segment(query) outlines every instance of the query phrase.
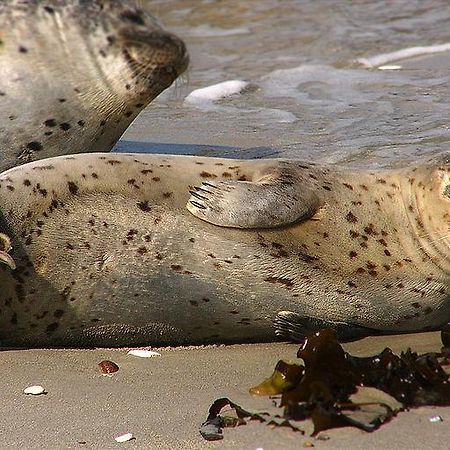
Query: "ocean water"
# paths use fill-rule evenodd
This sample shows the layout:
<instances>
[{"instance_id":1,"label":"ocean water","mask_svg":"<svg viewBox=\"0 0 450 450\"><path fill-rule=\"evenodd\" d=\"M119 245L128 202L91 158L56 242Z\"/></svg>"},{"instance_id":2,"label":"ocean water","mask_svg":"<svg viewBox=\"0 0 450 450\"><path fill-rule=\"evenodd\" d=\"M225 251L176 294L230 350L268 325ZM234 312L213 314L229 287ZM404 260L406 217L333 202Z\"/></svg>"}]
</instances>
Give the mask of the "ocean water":
<instances>
[{"instance_id":1,"label":"ocean water","mask_svg":"<svg viewBox=\"0 0 450 450\"><path fill-rule=\"evenodd\" d=\"M365 67L356 60L418 46L433 46L450 43L450 1L394 0L335 1L329 0L140 0L144 7L159 18L164 25L184 39L191 55L191 66L186 75L142 112L116 147L124 151L141 151L246 158L273 157L291 158L357 166L396 166L450 150L450 51L387 62L382 69ZM222 98L214 89L208 101L184 101L192 91L232 80L246 82L246 87Z\"/></svg>"}]
</instances>

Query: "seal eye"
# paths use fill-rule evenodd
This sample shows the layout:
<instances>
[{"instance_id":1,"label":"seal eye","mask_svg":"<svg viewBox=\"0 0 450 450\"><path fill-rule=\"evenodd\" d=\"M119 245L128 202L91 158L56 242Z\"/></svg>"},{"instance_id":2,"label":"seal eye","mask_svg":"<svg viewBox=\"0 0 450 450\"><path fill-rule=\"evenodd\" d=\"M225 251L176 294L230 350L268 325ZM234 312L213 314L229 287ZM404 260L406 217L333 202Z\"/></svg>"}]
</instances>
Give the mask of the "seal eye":
<instances>
[{"instance_id":1,"label":"seal eye","mask_svg":"<svg viewBox=\"0 0 450 450\"><path fill-rule=\"evenodd\" d=\"M447 184L444 188L444 189L443 193L444 197L450 198L450 184Z\"/></svg>"}]
</instances>

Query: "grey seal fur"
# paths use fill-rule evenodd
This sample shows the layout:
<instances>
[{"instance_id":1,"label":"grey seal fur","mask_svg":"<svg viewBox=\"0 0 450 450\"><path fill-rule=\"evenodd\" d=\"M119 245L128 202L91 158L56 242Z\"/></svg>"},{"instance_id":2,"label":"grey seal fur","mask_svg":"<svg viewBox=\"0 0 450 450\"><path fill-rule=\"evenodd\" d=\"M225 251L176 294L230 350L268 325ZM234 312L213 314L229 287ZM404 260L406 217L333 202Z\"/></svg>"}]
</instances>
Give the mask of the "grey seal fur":
<instances>
[{"instance_id":1,"label":"grey seal fur","mask_svg":"<svg viewBox=\"0 0 450 450\"><path fill-rule=\"evenodd\" d=\"M348 332L409 332L433 329L448 321L450 313L450 262L449 258L450 166L448 155L404 169L371 171L342 169L282 160L237 160L175 156L116 154L87 154L54 158L24 165L0 174L1 231L11 237L11 254L17 265L16 271L0 265L0 342L10 346L87 345L164 345L264 341L301 335L303 329L328 323Z\"/></svg>"},{"instance_id":2,"label":"grey seal fur","mask_svg":"<svg viewBox=\"0 0 450 450\"><path fill-rule=\"evenodd\" d=\"M138 113L152 100L175 80L187 68L188 56L183 42L174 35L164 30L153 17L145 13L135 1L104 0L5 0L0 3L0 171L34 160L69 153L109 151Z\"/></svg>"}]
</instances>

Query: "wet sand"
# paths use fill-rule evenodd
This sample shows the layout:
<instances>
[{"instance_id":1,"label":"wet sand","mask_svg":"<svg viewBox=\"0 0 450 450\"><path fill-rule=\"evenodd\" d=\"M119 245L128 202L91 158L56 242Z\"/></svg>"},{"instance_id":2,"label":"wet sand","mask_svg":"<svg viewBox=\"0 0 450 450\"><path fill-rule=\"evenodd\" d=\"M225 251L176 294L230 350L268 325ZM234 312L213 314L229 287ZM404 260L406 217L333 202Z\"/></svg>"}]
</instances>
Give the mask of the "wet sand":
<instances>
[{"instance_id":1,"label":"wet sand","mask_svg":"<svg viewBox=\"0 0 450 450\"><path fill-rule=\"evenodd\" d=\"M224 440L215 442L204 441L198 431L200 424L205 420L209 406L217 397L226 396L247 408L266 409L270 407L269 399L250 397L248 389L269 375L279 358L294 358L298 348L296 344L275 343L262 344L159 349L161 356L146 359L129 356L126 349L62 350L54 349L1 351L0 362L3 369L0 383L2 394L2 413L0 417L1 449L115 449L119 448L148 449L262 449L266 450L303 448L305 442L312 442L317 449L378 449L382 448L403 449L443 448L450 437L450 408L427 407L404 412L372 434L350 428L326 431L330 440L322 441L285 429L273 429L258 423L224 431ZM397 352L410 346L420 352L440 350L439 333L420 334L371 338L347 344L346 348L353 354L368 355L380 351L387 345ZM120 370L111 377L101 376L97 364L105 358L119 364ZM48 395L30 396L22 393L24 387L40 383L48 391ZM115 443L114 437L125 432L132 432L136 439L122 444ZM429 418L436 415L442 416L443 422L431 423ZM310 432L312 427L308 423L305 428Z\"/></svg>"}]
</instances>

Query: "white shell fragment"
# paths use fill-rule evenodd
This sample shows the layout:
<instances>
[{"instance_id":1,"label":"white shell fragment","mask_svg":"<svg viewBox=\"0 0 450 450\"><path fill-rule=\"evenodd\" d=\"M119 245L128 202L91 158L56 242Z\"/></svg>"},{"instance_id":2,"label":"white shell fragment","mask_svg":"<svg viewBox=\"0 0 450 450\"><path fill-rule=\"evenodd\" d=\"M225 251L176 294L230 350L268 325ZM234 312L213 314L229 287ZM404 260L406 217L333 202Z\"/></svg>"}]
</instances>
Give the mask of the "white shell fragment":
<instances>
[{"instance_id":1,"label":"white shell fragment","mask_svg":"<svg viewBox=\"0 0 450 450\"><path fill-rule=\"evenodd\" d=\"M437 415L437 416L430 417L429 421L433 423L439 422L443 422L443 418L441 416Z\"/></svg>"},{"instance_id":2,"label":"white shell fragment","mask_svg":"<svg viewBox=\"0 0 450 450\"><path fill-rule=\"evenodd\" d=\"M40 395L45 393L45 390L42 386L38 385L34 385L26 388L25 388L23 392L28 395Z\"/></svg>"},{"instance_id":3,"label":"white shell fragment","mask_svg":"<svg viewBox=\"0 0 450 450\"><path fill-rule=\"evenodd\" d=\"M383 65L378 67L378 70L398 70L402 69L402 66L400 65Z\"/></svg>"},{"instance_id":4,"label":"white shell fragment","mask_svg":"<svg viewBox=\"0 0 450 450\"><path fill-rule=\"evenodd\" d=\"M411 58L426 55L450 51L450 43L445 43L445 44L426 46L411 47L388 53L382 54L367 58L361 58L357 59L357 62L368 68L373 68L403 59Z\"/></svg>"},{"instance_id":5,"label":"white shell fragment","mask_svg":"<svg viewBox=\"0 0 450 450\"><path fill-rule=\"evenodd\" d=\"M121 443L129 441L133 439L133 434L131 433L127 433L118 436L114 438L116 442Z\"/></svg>"},{"instance_id":6,"label":"white shell fragment","mask_svg":"<svg viewBox=\"0 0 450 450\"><path fill-rule=\"evenodd\" d=\"M235 95L240 93L249 87L250 83L242 80L229 80L212 85L207 87L194 90L185 98L185 103L199 105L206 103L212 103L221 99Z\"/></svg>"},{"instance_id":7,"label":"white shell fragment","mask_svg":"<svg viewBox=\"0 0 450 450\"><path fill-rule=\"evenodd\" d=\"M133 349L135 350L131 350L126 354L143 358L149 358L154 357L161 356L161 354L157 352L148 350L138 349Z\"/></svg>"}]
</instances>

